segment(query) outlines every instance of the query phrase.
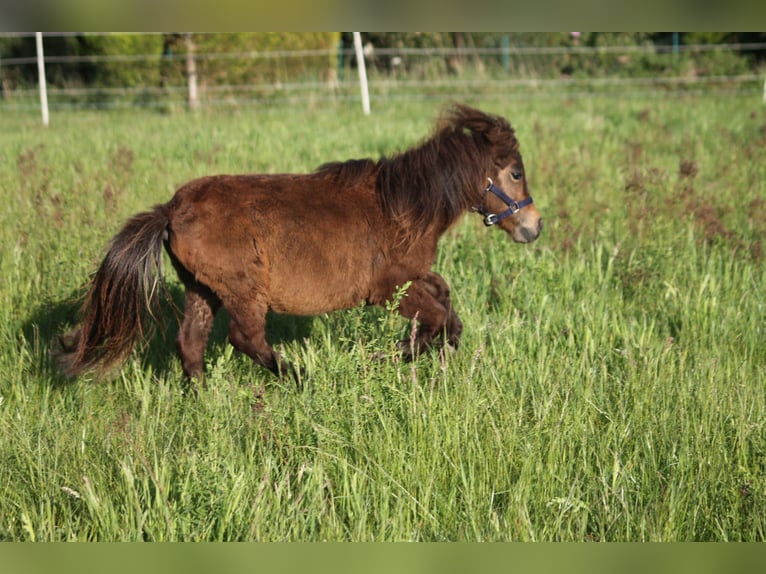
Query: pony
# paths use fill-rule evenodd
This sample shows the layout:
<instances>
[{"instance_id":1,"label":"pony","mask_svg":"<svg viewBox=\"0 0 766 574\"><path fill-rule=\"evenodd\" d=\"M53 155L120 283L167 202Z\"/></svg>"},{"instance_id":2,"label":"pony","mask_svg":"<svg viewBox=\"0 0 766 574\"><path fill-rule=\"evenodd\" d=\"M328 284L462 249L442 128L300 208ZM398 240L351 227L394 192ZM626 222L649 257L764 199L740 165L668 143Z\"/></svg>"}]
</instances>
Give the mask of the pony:
<instances>
[{"instance_id":1,"label":"pony","mask_svg":"<svg viewBox=\"0 0 766 574\"><path fill-rule=\"evenodd\" d=\"M400 314L414 321L414 336L398 345L405 359L411 359L433 345L458 347L463 326L451 302L449 285L432 269L440 237L467 211L479 212L486 226L502 228L514 242L529 243L537 239L544 225L529 192L518 141L507 119L461 104L452 104L443 111L431 136L410 149L377 159L358 159L327 163L308 174L261 174L215 175L195 179L181 186L169 201L130 218L111 242L84 295L79 326L59 339L58 365L69 378L94 369L102 371L123 361L158 321L163 284L162 249L166 251L185 290L183 316L175 342L185 377L190 380L203 378L203 356L216 313L223 305L230 316L228 339L235 348L280 377L292 369L266 340L266 311L305 317L360 305L385 305L402 286L409 285L397 308Z\"/></svg>"}]
</instances>

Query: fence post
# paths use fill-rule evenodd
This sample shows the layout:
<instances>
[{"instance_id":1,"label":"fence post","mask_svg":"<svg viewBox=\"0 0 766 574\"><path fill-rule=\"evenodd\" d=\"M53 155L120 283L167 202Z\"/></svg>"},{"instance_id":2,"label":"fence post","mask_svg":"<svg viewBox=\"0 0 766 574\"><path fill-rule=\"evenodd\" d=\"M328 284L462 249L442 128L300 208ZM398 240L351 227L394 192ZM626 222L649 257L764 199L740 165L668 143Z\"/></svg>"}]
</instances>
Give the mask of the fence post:
<instances>
[{"instance_id":1,"label":"fence post","mask_svg":"<svg viewBox=\"0 0 766 574\"><path fill-rule=\"evenodd\" d=\"M36 40L37 60L39 83L40 97L42 112L42 121L44 126L49 126L49 115L47 95L47 86L44 59L42 36L42 32L36 32Z\"/></svg>"},{"instance_id":2,"label":"fence post","mask_svg":"<svg viewBox=\"0 0 766 574\"><path fill-rule=\"evenodd\" d=\"M195 47L191 33L185 33L186 57L186 66L188 86L188 105L191 110L197 110L199 103L197 85L196 63L194 55Z\"/></svg>"},{"instance_id":3,"label":"fence post","mask_svg":"<svg viewBox=\"0 0 766 574\"><path fill-rule=\"evenodd\" d=\"M360 32L353 32L354 41L358 67L361 89L363 111L365 115L370 115L370 106L368 86L365 63L364 55L361 40L361 36Z\"/></svg>"},{"instance_id":4,"label":"fence post","mask_svg":"<svg viewBox=\"0 0 766 574\"><path fill-rule=\"evenodd\" d=\"M343 52L344 48L344 44L342 36L339 39L338 45L337 60L337 66L338 70L337 75L339 81L343 81L343 76L344 56Z\"/></svg>"},{"instance_id":5,"label":"fence post","mask_svg":"<svg viewBox=\"0 0 766 574\"><path fill-rule=\"evenodd\" d=\"M508 71L510 68L510 39L508 34L504 34L502 37L502 61L504 70Z\"/></svg>"}]
</instances>

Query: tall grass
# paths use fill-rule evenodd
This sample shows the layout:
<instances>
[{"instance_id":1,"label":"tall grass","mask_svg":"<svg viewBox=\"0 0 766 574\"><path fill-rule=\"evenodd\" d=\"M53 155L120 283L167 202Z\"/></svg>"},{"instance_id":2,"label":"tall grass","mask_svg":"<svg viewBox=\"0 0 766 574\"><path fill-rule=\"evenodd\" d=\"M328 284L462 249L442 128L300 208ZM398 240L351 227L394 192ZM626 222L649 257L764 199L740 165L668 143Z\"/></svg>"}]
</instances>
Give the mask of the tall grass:
<instances>
[{"instance_id":1,"label":"tall grass","mask_svg":"<svg viewBox=\"0 0 766 574\"><path fill-rule=\"evenodd\" d=\"M546 222L539 242L521 247L468 215L444 238L435 268L447 278L466 330L458 353L430 353L411 364L370 359L408 335L411 325L387 310L359 308L315 318L272 317L269 335L283 353L306 369L302 391L256 367L225 343L226 316L219 317L207 357L207 387L194 396L184 392L181 369L173 353L174 322L106 381L64 381L48 361L51 340L74 321L78 291L126 216L169 198L178 184L198 175L223 172L308 170L325 161L390 153L427 137L440 104L433 102L397 104L365 118L345 107L299 110L277 107L166 115L133 112L57 114L46 131L34 115L6 115L0 135L0 479L0 540L763 540L766 533L766 317L763 240L766 229L766 111L757 100L698 98L648 101L601 100L473 103L508 117L517 129L537 204ZM171 291L180 298L180 285L169 273Z\"/></svg>"}]
</instances>

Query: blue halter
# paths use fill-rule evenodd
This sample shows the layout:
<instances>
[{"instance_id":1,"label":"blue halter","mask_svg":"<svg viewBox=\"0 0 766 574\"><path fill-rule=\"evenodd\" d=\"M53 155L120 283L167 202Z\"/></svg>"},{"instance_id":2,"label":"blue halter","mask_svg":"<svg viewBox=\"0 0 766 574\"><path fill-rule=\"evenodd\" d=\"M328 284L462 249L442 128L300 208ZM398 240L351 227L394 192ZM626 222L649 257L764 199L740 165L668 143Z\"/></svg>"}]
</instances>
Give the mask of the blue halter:
<instances>
[{"instance_id":1,"label":"blue halter","mask_svg":"<svg viewBox=\"0 0 766 574\"><path fill-rule=\"evenodd\" d=\"M517 202L512 199L501 190L495 186L492 179L488 177L488 186L484 189L485 197L487 192L492 192L502 201L508 206L508 209L499 214L489 212L483 205L474 206L474 210L484 216L483 220L485 225L489 227L498 223L504 219L518 212L524 207L533 203L533 200L531 196Z\"/></svg>"}]
</instances>

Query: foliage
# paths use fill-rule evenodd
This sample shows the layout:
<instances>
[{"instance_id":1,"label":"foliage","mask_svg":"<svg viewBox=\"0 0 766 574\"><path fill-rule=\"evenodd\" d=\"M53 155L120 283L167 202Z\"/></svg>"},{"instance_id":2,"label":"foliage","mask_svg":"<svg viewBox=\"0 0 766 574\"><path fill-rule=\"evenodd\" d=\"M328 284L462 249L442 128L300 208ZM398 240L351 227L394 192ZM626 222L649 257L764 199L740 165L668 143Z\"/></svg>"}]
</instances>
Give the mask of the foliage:
<instances>
[{"instance_id":1,"label":"foliage","mask_svg":"<svg viewBox=\"0 0 766 574\"><path fill-rule=\"evenodd\" d=\"M85 85L98 87L141 88L147 89L186 85L186 56L187 46L183 34L84 34L75 36L53 36L44 38L46 57L88 56L94 59L69 63L52 63L47 66L50 86L68 87ZM233 33L193 34L191 38L199 59L197 70L202 87L224 84L246 84L256 80L262 82L292 81L309 78L326 80L335 73L336 61L335 49L338 43L339 33ZM0 56L7 58L29 57L35 54L34 37L11 38L0 38ZM3 67L3 76L7 89L34 84L37 78L36 66ZM331 55L307 56L296 58L275 57L252 58L253 53L283 51L290 50L331 50ZM241 54L240 58L222 57L226 52ZM116 60L103 59L106 55L120 58Z\"/></svg>"},{"instance_id":2,"label":"foliage","mask_svg":"<svg viewBox=\"0 0 766 574\"><path fill-rule=\"evenodd\" d=\"M162 38L156 35L128 34L114 34L112 35L85 35L82 39L83 48L80 52L95 56L108 56L112 55L139 56L153 55L156 57L148 60L105 62L91 65L88 75L84 78L84 82L98 86L156 86L159 82L159 56L162 52Z\"/></svg>"},{"instance_id":3,"label":"foliage","mask_svg":"<svg viewBox=\"0 0 766 574\"><path fill-rule=\"evenodd\" d=\"M763 61L766 50L742 52L694 52L670 53L674 35L667 33L613 33L597 32L567 33L372 32L363 34L363 42L373 50L368 54L372 71L404 78L433 78L459 74L482 74L489 78L499 75L527 78L555 78L563 74L578 77L684 75L732 75L755 69ZM202 89L214 90L221 86L243 87L258 83L275 84L305 80L333 82L345 66L355 66L355 57L344 58L338 51L339 46L349 50L353 44L350 33L234 33L192 34L190 38L197 60L198 81ZM84 34L73 36L46 36L45 53L53 58L90 56L96 59L65 62L55 61L48 65L48 81L52 87L74 87L131 88L147 91L186 86L186 34ZM691 32L678 34L679 46L766 41L765 33L727 33ZM4 65L1 80L6 91L35 85L37 79L35 65ZM11 60L35 55L34 38L26 37L0 37L0 58ZM605 49L602 53L576 53L527 54L525 48L561 48L578 46ZM444 57L397 55L396 51L413 48L445 50ZM286 56L285 51L327 51L318 55ZM617 53L606 49L644 47L646 51ZM118 60L108 60L105 56L120 56Z\"/></svg>"},{"instance_id":4,"label":"foliage","mask_svg":"<svg viewBox=\"0 0 766 574\"><path fill-rule=\"evenodd\" d=\"M335 71L337 57L335 51L339 37L338 33L295 33L272 32L262 33L192 34L195 53L205 56L198 62L198 72L203 86L230 85L245 85L256 82L276 82L295 81L299 79L328 80ZM186 45L177 37L171 43L173 53L178 56L175 60L173 84L183 84L185 80L183 58L186 51ZM304 55L300 57L276 57L252 58L248 56L259 53L328 50L330 55ZM223 57L226 53L241 54L240 58Z\"/></svg>"},{"instance_id":5,"label":"foliage","mask_svg":"<svg viewBox=\"0 0 766 574\"><path fill-rule=\"evenodd\" d=\"M410 364L371 359L410 334L411 324L386 310L358 308L310 319L273 316L269 336L280 350L306 370L301 391L255 367L226 343L226 316L217 321L207 357L207 387L188 393L173 351L174 323L106 380L64 381L49 362L48 349L75 317L76 297L111 236L129 215L169 198L177 184L209 173L307 171L328 160L385 154L413 145L429 132L440 102L402 102L377 108L369 119L341 102L298 112L291 106L249 107L168 115L136 111L59 113L47 130L33 113L2 114L0 170L0 433L0 540L376 540L763 541L766 536L766 359L765 252L766 113L757 99L692 97L647 100L589 99L487 100L472 103L509 118L517 130L536 203L546 222L541 239L532 245L516 245L469 213L443 240L435 268L446 277L466 330L457 353L429 353ZM178 303L181 288L170 270L169 288Z\"/></svg>"}]
</instances>

